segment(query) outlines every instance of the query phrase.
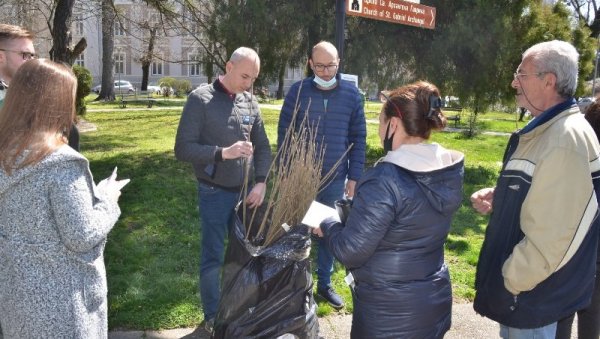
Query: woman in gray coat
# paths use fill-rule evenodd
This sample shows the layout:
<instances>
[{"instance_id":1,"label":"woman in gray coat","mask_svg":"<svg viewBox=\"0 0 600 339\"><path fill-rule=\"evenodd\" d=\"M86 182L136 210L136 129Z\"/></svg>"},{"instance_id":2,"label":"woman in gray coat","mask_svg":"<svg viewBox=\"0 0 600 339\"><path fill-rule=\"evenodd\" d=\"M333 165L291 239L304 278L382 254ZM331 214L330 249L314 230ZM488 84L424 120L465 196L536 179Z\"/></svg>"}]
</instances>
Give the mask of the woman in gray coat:
<instances>
[{"instance_id":1,"label":"woman in gray coat","mask_svg":"<svg viewBox=\"0 0 600 339\"><path fill-rule=\"evenodd\" d=\"M116 181L116 173L95 186L86 159L68 146L66 137L74 117L77 81L70 68L47 60L28 60L15 74L0 114L0 323L5 338L107 338L107 289L103 253L107 235L118 219L120 212L117 202L121 189L127 181Z\"/></svg>"}]
</instances>

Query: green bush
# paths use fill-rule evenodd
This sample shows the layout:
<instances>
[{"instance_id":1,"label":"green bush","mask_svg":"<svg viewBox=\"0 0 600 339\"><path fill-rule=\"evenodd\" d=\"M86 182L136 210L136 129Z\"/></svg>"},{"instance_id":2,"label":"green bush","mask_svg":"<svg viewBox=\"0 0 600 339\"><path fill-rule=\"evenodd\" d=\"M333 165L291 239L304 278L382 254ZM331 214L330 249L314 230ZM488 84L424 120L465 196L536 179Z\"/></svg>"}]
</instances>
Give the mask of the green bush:
<instances>
[{"instance_id":1,"label":"green bush","mask_svg":"<svg viewBox=\"0 0 600 339\"><path fill-rule=\"evenodd\" d=\"M164 97L168 97L168 96L172 95L171 90L175 90L175 85L176 79L172 77L162 77L158 82L158 84L161 88L161 92Z\"/></svg>"},{"instance_id":2,"label":"green bush","mask_svg":"<svg viewBox=\"0 0 600 339\"><path fill-rule=\"evenodd\" d=\"M190 81L186 79L178 79L171 77L165 77L160 79L158 83L163 89L163 95L166 96L173 94L178 97L181 97L188 93L191 90L192 86ZM171 88L172 90L175 93L171 93Z\"/></svg>"},{"instance_id":3,"label":"green bush","mask_svg":"<svg viewBox=\"0 0 600 339\"><path fill-rule=\"evenodd\" d=\"M175 86L172 87L175 91L175 95L178 97L182 97L186 95L192 88L191 82L189 80L185 79L177 79L175 82Z\"/></svg>"},{"instance_id":4,"label":"green bush","mask_svg":"<svg viewBox=\"0 0 600 339\"><path fill-rule=\"evenodd\" d=\"M91 73L88 69L78 65L73 65L73 71L77 79L76 105L76 114L79 116L83 116L86 112L86 108L85 97L91 93L91 91L93 80Z\"/></svg>"}]
</instances>

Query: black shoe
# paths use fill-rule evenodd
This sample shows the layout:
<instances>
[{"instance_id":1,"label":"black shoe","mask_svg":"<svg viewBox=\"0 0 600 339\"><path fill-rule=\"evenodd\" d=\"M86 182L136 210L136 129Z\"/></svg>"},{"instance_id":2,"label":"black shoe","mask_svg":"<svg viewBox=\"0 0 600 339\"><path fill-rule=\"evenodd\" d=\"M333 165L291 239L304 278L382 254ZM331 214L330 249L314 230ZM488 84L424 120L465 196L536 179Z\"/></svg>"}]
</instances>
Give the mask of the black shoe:
<instances>
[{"instance_id":1,"label":"black shoe","mask_svg":"<svg viewBox=\"0 0 600 339\"><path fill-rule=\"evenodd\" d=\"M336 309L340 309L344 307L344 303L341 297L330 287L323 289L318 288L317 291L317 295L319 296L328 302L332 307Z\"/></svg>"}]
</instances>

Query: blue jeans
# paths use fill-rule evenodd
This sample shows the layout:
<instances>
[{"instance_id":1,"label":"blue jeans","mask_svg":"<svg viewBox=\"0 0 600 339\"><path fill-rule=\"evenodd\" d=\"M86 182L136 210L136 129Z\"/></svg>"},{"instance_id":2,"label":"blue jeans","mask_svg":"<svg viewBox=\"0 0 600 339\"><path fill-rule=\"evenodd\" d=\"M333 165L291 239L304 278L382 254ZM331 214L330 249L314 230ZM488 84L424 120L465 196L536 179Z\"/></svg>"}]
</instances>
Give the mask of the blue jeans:
<instances>
[{"instance_id":1,"label":"blue jeans","mask_svg":"<svg viewBox=\"0 0 600 339\"><path fill-rule=\"evenodd\" d=\"M200 224L202 237L201 242L200 277L200 287L201 301L203 305L204 316L207 320L215 317L217 310L220 297L220 286L221 272L224 260L224 253L225 249L224 244L228 231L229 222L239 198L239 193L226 191L218 188L201 183L198 183L198 201L200 213Z\"/></svg>"},{"instance_id":2,"label":"blue jeans","mask_svg":"<svg viewBox=\"0 0 600 339\"><path fill-rule=\"evenodd\" d=\"M553 339L555 338L557 323L556 322L542 327L530 329L519 329L506 326L500 324L500 337L506 339Z\"/></svg>"},{"instance_id":3,"label":"blue jeans","mask_svg":"<svg viewBox=\"0 0 600 339\"><path fill-rule=\"evenodd\" d=\"M318 245L317 258L317 270L316 270L318 281L317 285L318 289L326 289L331 287L331 277L333 270L334 257L333 256L327 247L319 237L316 241ZM345 179L337 179L333 181L324 189L318 194L316 200L319 202L331 207L335 208L334 202L343 198L345 187Z\"/></svg>"}]
</instances>

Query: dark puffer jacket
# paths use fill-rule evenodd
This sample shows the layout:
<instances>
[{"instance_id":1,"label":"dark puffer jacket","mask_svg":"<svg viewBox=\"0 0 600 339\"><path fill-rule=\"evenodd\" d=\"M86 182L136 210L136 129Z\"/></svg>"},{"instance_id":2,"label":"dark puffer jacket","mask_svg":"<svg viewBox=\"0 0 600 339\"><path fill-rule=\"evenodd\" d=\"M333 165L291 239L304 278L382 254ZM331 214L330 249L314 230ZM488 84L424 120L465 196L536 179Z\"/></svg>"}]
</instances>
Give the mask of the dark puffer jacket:
<instances>
[{"instance_id":1,"label":"dark puffer jacket","mask_svg":"<svg viewBox=\"0 0 600 339\"><path fill-rule=\"evenodd\" d=\"M278 125L278 149L280 148L297 108L295 126L298 127L303 119L307 116L308 126L316 127L316 137L317 149L324 147L324 154L322 174L324 175L335 168L337 178L354 180L358 181L363 173L366 148L366 125L363 107L358 89L350 81L342 80L338 73L338 86L331 90L320 90L313 81L314 77L306 78L292 85L286 96L281 112ZM346 155L346 151L352 145L350 150ZM338 160L341 164L336 167Z\"/></svg>"},{"instance_id":2,"label":"dark puffer jacket","mask_svg":"<svg viewBox=\"0 0 600 339\"><path fill-rule=\"evenodd\" d=\"M462 154L450 150L452 164L430 171L412 171L393 163L382 162L366 173L358 184L353 206L345 225L328 219L321 224L327 245L337 259L351 271L356 281L353 297L354 306L352 338L442 338L445 332L450 328L452 297L449 273L444 261L444 244L450 228L452 215L461 204L464 165Z\"/></svg>"}]
</instances>

